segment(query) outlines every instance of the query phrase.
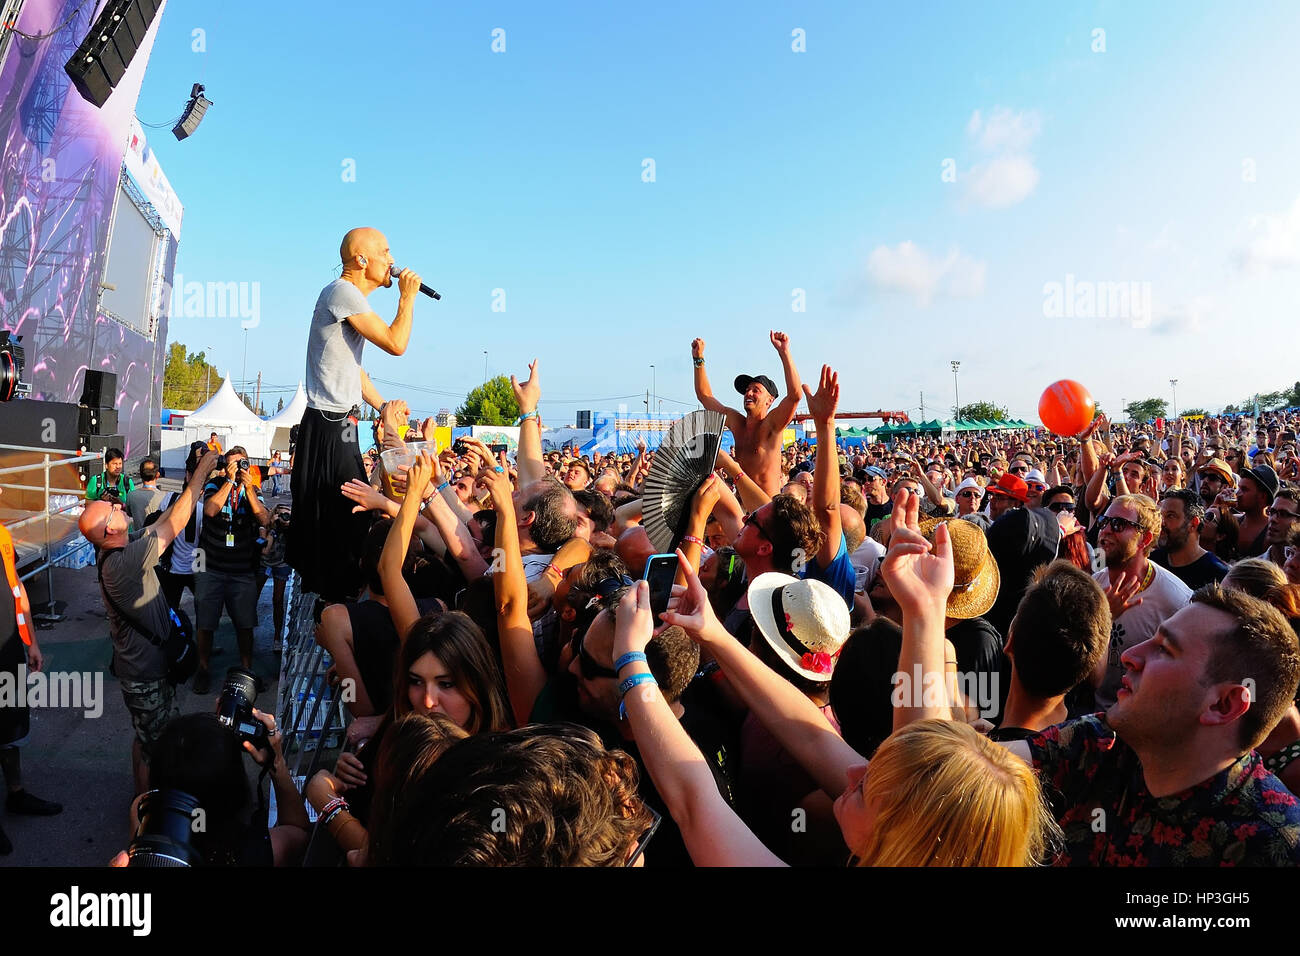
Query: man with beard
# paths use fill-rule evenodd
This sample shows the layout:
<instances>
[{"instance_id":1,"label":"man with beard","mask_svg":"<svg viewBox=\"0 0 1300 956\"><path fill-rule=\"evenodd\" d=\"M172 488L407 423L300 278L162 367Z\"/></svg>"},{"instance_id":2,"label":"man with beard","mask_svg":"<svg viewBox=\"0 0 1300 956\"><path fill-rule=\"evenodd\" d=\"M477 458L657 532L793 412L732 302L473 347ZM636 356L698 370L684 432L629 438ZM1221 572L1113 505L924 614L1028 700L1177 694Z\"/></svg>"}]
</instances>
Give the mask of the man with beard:
<instances>
[{"instance_id":1,"label":"man with beard","mask_svg":"<svg viewBox=\"0 0 1300 956\"><path fill-rule=\"evenodd\" d=\"M1099 544L1105 554L1107 567L1093 576L1105 592L1111 607L1112 625L1109 652L1094 675L1097 707L1108 710L1115 702L1124 670L1121 656L1125 650L1151 639L1162 622L1188 603L1192 590L1172 573L1147 559L1160 531L1160 513L1153 500L1141 495L1123 495L1112 500L1100 521Z\"/></svg>"},{"instance_id":2,"label":"man with beard","mask_svg":"<svg viewBox=\"0 0 1300 956\"><path fill-rule=\"evenodd\" d=\"M1151 561L1170 571L1194 592L1207 583L1218 583L1227 573L1230 567L1211 552L1200 546L1200 528L1205 516L1205 507L1199 496L1188 489L1175 489L1164 494L1160 500L1161 528L1157 548L1150 556Z\"/></svg>"},{"instance_id":3,"label":"man with beard","mask_svg":"<svg viewBox=\"0 0 1300 956\"><path fill-rule=\"evenodd\" d=\"M766 376L737 375L734 386L743 397L743 412L726 406L714 397L704 367L704 339L696 338L692 343L695 392L704 408L724 414L735 441L734 456L745 473L769 496L776 495L783 483L782 460L782 435L793 419L799 405L801 382L789 351L789 338L785 333L772 331L769 339L780 357L785 375L786 397L773 407L778 395L775 384ZM833 455L834 433L824 437Z\"/></svg>"},{"instance_id":4,"label":"man with beard","mask_svg":"<svg viewBox=\"0 0 1300 956\"><path fill-rule=\"evenodd\" d=\"M1202 500L1206 507L1213 507L1217 497L1224 492L1235 493L1236 488L1233 473L1226 463L1222 459L1215 458L1204 464L1198 471L1198 489Z\"/></svg>"}]
</instances>

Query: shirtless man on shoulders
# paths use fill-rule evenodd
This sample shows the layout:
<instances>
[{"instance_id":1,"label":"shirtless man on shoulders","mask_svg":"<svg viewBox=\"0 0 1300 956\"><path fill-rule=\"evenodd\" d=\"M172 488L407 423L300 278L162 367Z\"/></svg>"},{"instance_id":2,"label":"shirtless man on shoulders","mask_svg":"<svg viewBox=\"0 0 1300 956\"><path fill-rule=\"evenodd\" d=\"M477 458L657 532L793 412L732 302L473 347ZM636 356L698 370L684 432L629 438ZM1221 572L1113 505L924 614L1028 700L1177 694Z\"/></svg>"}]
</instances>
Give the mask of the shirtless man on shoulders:
<instances>
[{"instance_id":1,"label":"shirtless man on shoulders","mask_svg":"<svg viewBox=\"0 0 1300 956\"><path fill-rule=\"evenodd\" d=\"M713 395L704 366L704 339L698 338L692 342L695 390L698 400L706 409L723 413L735 440L735 458L745 473L769 495L776 495L784 482L781 441L783 431L791 423L799 404L801 383L789 351L789 338L785 333L772 331L769 339L782 360L787 396L776 404L777 396L774 383L765 376L739 375L735 380L735 388L743 397L743 412L723 405Z\"/></svg>"}]
</instances>

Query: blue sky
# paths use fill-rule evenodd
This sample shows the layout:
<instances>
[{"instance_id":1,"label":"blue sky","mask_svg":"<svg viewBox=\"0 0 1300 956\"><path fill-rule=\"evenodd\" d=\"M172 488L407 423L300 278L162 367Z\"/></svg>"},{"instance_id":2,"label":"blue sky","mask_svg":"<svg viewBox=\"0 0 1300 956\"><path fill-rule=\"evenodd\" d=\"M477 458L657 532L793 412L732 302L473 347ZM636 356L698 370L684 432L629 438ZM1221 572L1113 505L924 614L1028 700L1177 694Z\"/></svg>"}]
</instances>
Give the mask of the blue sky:
<instances>
[{"instance_id":1,"label":"blue sky","mask_svg":"<svg viewBox=\"0 0 1300 956\"><path fill-rule=\"evenodd\" d=\"M1178 407L1215 407L1296 381L1300 371L1270 358L1291 342L1300 287L1300 130L1291 118L1300 9L1289 4L1034 4L890 6L851 3L617 4L258 4L239 2L167 5L136 112L147 124L172 119L198 80L214 103L197 134L179 144L163 129L150 139L186 210L177 269L187 281L260 282L261 323L248 332L247 377L290 388L301 378L310 312L320 288L337 275L337 241L354 224L384 229L399 263L416 268L444 299L418 301L411 349L400 359L366 348L371 377L419 387L380 386L425 413L452 406L488 372L524 372L531 357L542 359L547 424L569 424L576 409L640 405L653 366L665 413L693 406L689 340L704 336L715 390L724 395L737 372L781 374L766 331L785 329L806 381L827 361L841 371L843 409L889 408L947 416L954 397L949 360L961 360L961 401L992 400L1032 419L1041 389L1059 377L1080 379L1107 409L1177 388ZM237 319L173 317L170 336L241 377L244 336ZM1123 284L1135 294L1119 315L1050 316L1046 284ZM374 310L391 319L396 289L373 293ZM505 30L505 53L492 52L493 29ZM493 289L504 289L506 311L493 312ZM793 52L793 30L804 30L806 52ZM192 52L195 28L203 30L206 53ZM654 159L654 182L643 182L644 159ZM791 310L801 288L806 311Z\"/></svg>"}]
</instances>

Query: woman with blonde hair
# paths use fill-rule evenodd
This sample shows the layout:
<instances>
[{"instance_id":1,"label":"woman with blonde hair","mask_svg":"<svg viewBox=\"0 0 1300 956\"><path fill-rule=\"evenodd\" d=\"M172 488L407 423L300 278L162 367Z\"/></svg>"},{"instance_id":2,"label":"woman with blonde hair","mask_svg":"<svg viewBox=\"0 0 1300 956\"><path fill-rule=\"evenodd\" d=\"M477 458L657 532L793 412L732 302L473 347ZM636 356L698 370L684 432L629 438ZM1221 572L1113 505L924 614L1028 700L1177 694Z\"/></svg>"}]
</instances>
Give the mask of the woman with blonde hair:
<instances>
[{"instance_id":1,"label":"woman with blonde hair","mask_svg":"<svg viewBox=\"0 0 1300 956\"><path fill-rule=\"evenodd\" d=\"M1243 591L1258 599L1265 599L1271 590L1287 584L1287 579L1283 570L1273 563L1262 558L1248 558L1235 562L1221 583L1222 587Z\"/></svg>"},{"instance_id":2,"label":"woman with blonde hair","mask_svg":"<svg viewBox=\"0 0 1300 956\"><path fill-rule=\"evenodd\" d=\"M718 661L733 687L777 739L828 794L840 793L833 809L847 848L862 865L950 866L961 865L1033 865L1044 859L1055 827L1034 772L1017 757L964 724L943 720L919 721L898 731L880 746L870 764L832 729L814 703L734 639L717 620L705 589L685 559L680 565L685 581L661 619L682 627ZM614 655L625 712L650 775L678 825L695 865L784 866L721 797L707 762L655 687L643 654L654 630L647 583L640 581L624 595L617 608Z\"/></svg>"}]
</instances>

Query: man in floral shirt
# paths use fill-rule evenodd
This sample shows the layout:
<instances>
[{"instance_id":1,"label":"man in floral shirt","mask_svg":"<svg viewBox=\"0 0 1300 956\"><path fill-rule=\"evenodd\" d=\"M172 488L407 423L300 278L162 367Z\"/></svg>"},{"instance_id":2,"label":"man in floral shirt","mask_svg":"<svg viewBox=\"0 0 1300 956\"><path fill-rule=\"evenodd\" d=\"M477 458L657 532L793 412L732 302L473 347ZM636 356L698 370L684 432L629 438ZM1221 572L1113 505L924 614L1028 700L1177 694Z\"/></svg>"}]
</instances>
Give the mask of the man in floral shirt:
<instances>
[{"instance_id":1,"label":"man in floral shirt","mask_svg":"<svg viewBox=\"0 0 1300 956\"><path fill-rule=\"evenodd\" d=\"M1241 592L1212 587L1193 596L1192 603L1165 620L1153 638L1124 652L1125 673L1116 704L1107 712L1058 725L1016 746L1041 772L1065 836L1065 848L1055 863L1076 866L1300 865L1300 802L1266 769L1255 749L1286 711L1300 680L1300 651L1294 631L1277 610Z\"/></svg>"}]
</instances>

